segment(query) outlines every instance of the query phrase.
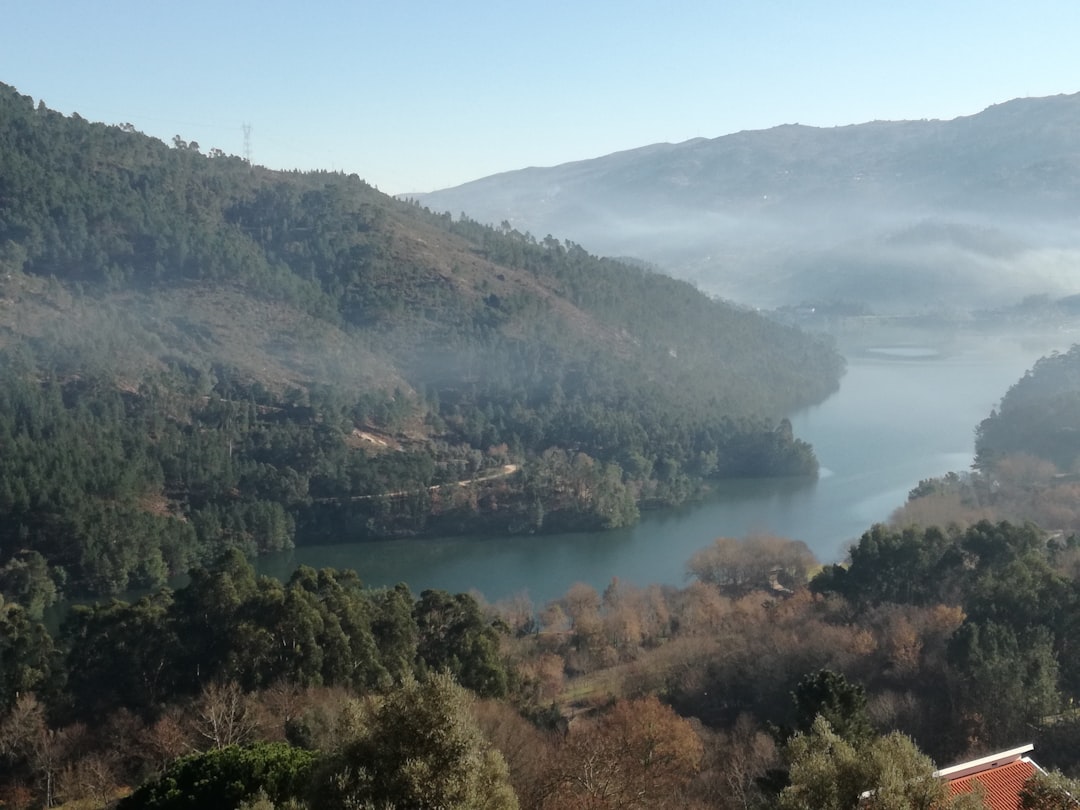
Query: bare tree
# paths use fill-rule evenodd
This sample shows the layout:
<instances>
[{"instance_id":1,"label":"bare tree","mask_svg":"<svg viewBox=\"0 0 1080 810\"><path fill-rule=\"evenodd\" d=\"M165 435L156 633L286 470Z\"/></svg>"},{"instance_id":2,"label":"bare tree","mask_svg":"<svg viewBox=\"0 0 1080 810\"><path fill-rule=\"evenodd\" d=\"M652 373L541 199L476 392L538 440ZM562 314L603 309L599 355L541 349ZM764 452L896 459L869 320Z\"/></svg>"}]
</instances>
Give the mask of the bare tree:
<instances>
[{"instance_id":1,"label":"bare tree","mask_svg":"<svg viewBox=\"0 0 1080 810\"><path fill-rule=\"evenodd\" d=\"M237 683L233 681L211 683L204 691L195 704L192 721L195 732L206 744L203 748L223 748L230 745L242 744L252 740L258 729L257 717L250 700Z\"/></svg>"}]
</instances>

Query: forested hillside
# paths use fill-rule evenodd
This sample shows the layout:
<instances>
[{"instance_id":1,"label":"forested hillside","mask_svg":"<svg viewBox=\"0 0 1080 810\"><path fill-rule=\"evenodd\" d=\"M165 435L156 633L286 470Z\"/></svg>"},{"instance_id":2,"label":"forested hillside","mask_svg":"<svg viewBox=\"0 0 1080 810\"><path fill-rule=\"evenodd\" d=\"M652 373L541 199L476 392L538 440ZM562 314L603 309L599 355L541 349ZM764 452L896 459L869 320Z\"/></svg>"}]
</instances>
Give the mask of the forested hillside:
<instances>
[{"instance_id":1,"label":"forested hillside","mask_svg":"<svg viewBox=\"0 0 1080 810\"><path fill-rule=\"evenodd\" d=\"M976 466L987 471L1006 456L1023 453L1053 464L1060 473L1077 473L1080 459L1080 346L1075 345L1067 352L1044 357L1013 386L1002 399L999 407L978 427L976 447L977 453Z\"/></svg>"},{"instance_id":2,"label":"forested hillside","mask_svg":"<svg viewBox=\"0 0 1080 810\"><path fill-rule=\"evenodd\" d=\"M1064 538L1080 532L1080 373L1080 347L1074 345L1069 351L1043 357L1007 391L996 408L975 428L976 455L972 471L954 472L940 478L923 481L910 493L908 502L892 518L899 525L966 525L982 520L1007 520L1033 523Z\"/></svg>"},{"instance_id":3,"label":"forested hillside","mask_svg":"<svg viewBox=\"0 0 1080 810\"><path fill-rule=\"evenodd\" d=\"M176 137L171 147L132 130L59 115L4 86L0 94L0 572L7 595L47 603L58 587L72 593L109 593L150 584L234 548L253 553L303 542L462 531L527 532L625 525L645 505L681 502L716 476L814 474L816 461L782 416L835 390L843 362L827 344L652 272L594 257L577 245L439 216L382 195L353 175L271 172Z\"/></svg>"}]
</instances>

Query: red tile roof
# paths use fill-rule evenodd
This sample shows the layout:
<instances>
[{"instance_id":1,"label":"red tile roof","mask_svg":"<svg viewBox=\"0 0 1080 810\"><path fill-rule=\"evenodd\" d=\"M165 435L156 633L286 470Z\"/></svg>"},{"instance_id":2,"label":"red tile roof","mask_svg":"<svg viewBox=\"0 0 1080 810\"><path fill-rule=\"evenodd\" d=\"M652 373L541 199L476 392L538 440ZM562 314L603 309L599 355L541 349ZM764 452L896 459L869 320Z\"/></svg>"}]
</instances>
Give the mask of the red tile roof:
<instances>
[{"instance_id":1,"label":"red tile roof","mask_svg":"<svg viewBox=\"0 0 1080 810\"><path fill-rule=\"evenodd\" d=\"M985 805L990 810L1018 810L1020 806L1019 794L1024 784L1035 772L1035 767L1031 761L1020 759L1010 763L951 780L947 784L949 795L954 796L974 792L976 781L982 784L985 796Z\"/></svg>"}]
</instances>

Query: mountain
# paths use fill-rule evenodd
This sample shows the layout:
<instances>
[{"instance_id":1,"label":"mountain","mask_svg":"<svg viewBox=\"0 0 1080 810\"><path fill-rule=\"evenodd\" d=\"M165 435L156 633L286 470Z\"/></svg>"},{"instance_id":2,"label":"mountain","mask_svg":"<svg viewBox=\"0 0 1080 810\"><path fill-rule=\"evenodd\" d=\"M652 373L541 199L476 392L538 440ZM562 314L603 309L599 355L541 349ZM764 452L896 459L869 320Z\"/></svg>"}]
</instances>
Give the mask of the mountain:
<instances>
[{"instance_id":1,"label":"mountain","mask_svg":"<svg viewBox=\"0 0 1080 810\"><path fill-rule=\"evenodd\" d=\"M620 526L636 519L638 504L678 503L716 476L814 473L817 461L781 417L836 390L843 362L828 343L709 297L685 282L589 254L575 244L459 221L392 199L351 175L271 171L176 138L170 146L133 130L60 115L7 86L0 90L0 594L46 593L41 573L68 590L102 593L155 582L236 547L252 554L302 543L469 531L530 532Z\"/></svg>"},{"instance_id":2,"label":"mountain","mask_svg":"<svg viewBox=\"0 0 1080 810\"><path fill-rule=\"evenodd\" d=\"M411 197L428 207L537 234L558 233L606 255L637 257L724 297L763 307L841 301L889 312L949 312L1013 303L1033 293L1063 296L1080 292L1080 233L1076 229L1080 208L1080 94L1014 100L957 120L883 121L831 128L790 125L674 144L660 144L550 168L531 168L487 177L457 187Z\"/></svg>"}]
</instances>

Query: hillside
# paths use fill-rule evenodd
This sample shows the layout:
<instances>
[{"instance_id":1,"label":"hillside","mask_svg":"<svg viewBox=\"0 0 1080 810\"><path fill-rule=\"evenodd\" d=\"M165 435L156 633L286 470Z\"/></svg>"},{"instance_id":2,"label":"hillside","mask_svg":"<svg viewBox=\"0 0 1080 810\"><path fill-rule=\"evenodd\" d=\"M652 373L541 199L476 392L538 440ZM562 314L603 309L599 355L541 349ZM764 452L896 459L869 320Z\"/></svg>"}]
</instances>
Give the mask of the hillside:
<instances>
[{"instance_id":1,"label":"hillside","mask_svg":"<svg viewBox=\"0 0 1080 810\"><path fill-rule=\"evenodd\" d=\"M458 187L414 196L426 206L538 234L559 233L610 256L636 256L725 297L765 307L839 301L862 304L877 312L955 312L1013 303L1030 294L1069 295L1079 291L1074 272L1080 246L1073 227L1080 208L1080 150L1073 135L1080 124L1080 95L1014 100L957 120L881 121L826 129L795 125L643 148L549 168L533 168L487 177Z\"/></svg>"},{"instance_id":2,"label":"hillside","mask_svg":"<svg viewBox=\"0 0 1080 810\"><path fill-rule=\"evenodd\" d=\"M678 503L714 476L814 473L817 462L780 417L835 391L843 362L827 344L700 293L693 286L636 267L594 257L577 245L447 218L382 195L353 175L272 172L176 138L171 147L132 130L60 115L4 86L0 90L0 439L0 581L23 582L45 562L52 584L97 593L150 584L233 547L253 553L305 542L467 531L524 532L623 525L636 519L638 505Z\"/></svg>"}]
</instances>

